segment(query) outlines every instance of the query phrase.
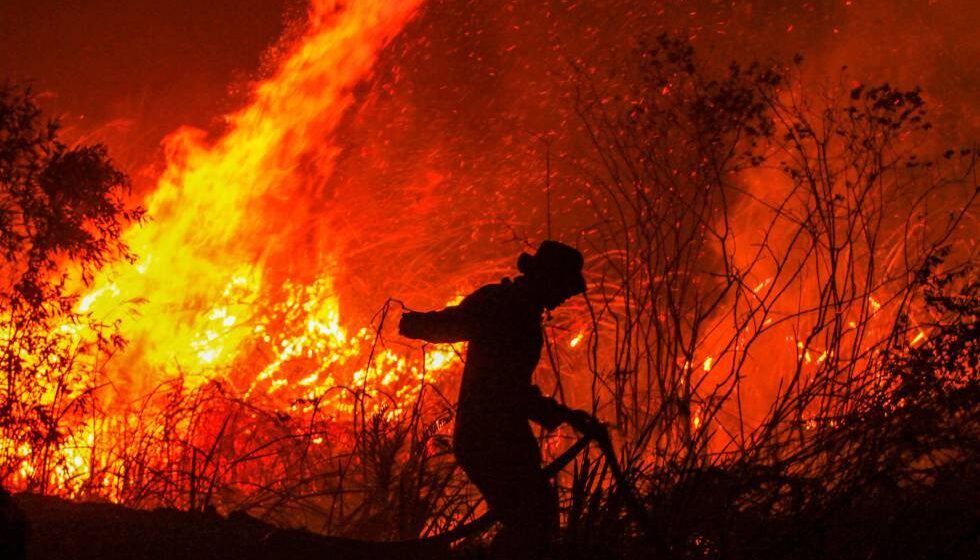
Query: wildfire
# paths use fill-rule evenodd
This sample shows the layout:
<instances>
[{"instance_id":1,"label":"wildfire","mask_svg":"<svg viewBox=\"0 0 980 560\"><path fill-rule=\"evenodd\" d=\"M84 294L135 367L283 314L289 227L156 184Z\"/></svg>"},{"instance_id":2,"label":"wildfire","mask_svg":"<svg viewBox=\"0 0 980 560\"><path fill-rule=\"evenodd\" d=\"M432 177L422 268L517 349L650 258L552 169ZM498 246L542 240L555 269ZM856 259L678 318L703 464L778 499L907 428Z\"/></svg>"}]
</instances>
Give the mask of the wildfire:
<instances>
[{"instance_id":1,"label":"wildfire","mask_svg":"<svg viewBox=\"0 0 980 560\"><path fill-rule=\"evenodd\" d=\"M266 381L272 392L293 380L283 376L284 365L294 359L320 360L319 369L302 377L305 386L334 381L322 371L357 354L364 334L350 338L340 323L339 302L331 291L329 246L297 247L303 228L316 228L316 215L307 207L314 195L312 182L330 175L338 149L328 138L353 100L352 87L368 75L378 52L412 16L420 2L411 0L397 2L359 1L343 5L321 0L310 5L309 31L284 60L276 74L258 86L252 104L227 118L230 131L212 144L197 130L180 130L168 140L169 165L146 204L153 221L126 234L127 242L141 258L135 266L118 266L107 272L100 284L82 300L83 310L113 316L127 301L140 300L139 317L125 317L122 334L135 343L129 368L173 373L175 363L190 371L225 368L241 358L246 342L268 344L270 357L245 394ZM305 262L293 269L296 279L283 277L271 265L293 257Z\"/></svg>"},{"instance_id":2,"label":"wildfire","mask_svg":"<svg viewBox=\"0 0 980 560\"><path fill-rule=\"evenodd\" d=\"M318 185L331 174L339 149L330 136L354 100L353 87L368 76L379 52L415 14L421 0L358 0L343 3L314 0L309 9L308 31L282 60L275 74L257 86L251 104L226 118L228 131L214 141L198 130L183 128L166 139L167 166L144 204L152 220L127 232L124 239L140 260L108 267L78 301L76 311L106 323L116 322L128 344L124 354L109 362L109 376L125 378L122 402L141 395L162 381L180 375L182 386L194 387L210 379L230 381L243 397L274 396L293 413L330 408L340 414L351 411L356 395L372 398L383 390L394 392L395 406L377 399L367 411L396 417L434 375L453 366L458 353L450 347L429 348L423 360L386 349L374 352L375 331L366 327L350 329L341 321L339 300L333 289L330 232L325 232L315 206ZM72 434L55 453L60 457L47 482L69 495L93 472L94 426L90 422L82 432ZM16 485L39 475L32 468L33 448L22 446L10 454L24 459ZM99 426L103 435L127 424L125 418L111 418ZM94 457L104 467L111 457ZM77 341L88 335L78 328Z\"/></svg>"},{"instance_id":3,"label":"wildfire","mask_svg":"<svg viewBox=\"0 0 980 560\"><path fill-rule=\"evenodd\" d=\"M425 387L459 365L462 349L448 344L407 349L384 344L382 324L363 325L343 316L337 271L342 269L338 238L324 217L329 196L321 190L334 173L341 147L333 137L355 103L354 91L370 74L380 52L417 12L422 0L312 0L307 31L282 58L275 74L256 86L251 104L226 118L226 131L214 139L190 127L178 130L166 140L167 165L144 205L152 219L123 236L139 260L112 264L80 296L75 310L102 324L117 325L128 345L123 352L72 377L63 396L53 389L43 398L77 400L86 418L53 449L0 440L17 467L12 484L24 486L40 479L47 490L75 496L85 486L112 500L122 495L127 467L114 450L127 446L133 433L151 433L156 444L170 431L199 435L216 448L230 416L206 415L199 419L145 421L129 407L164 408L171 403L154 394L161 385L179 392L215 385L233 400L270 413L274 420L308 426L306 442L328 449L339 439L316 422L355 422L369 418L396 421L420 401ZM779 235L800 228L796 215L809 215L809 198L791 195L792 183L749 171L744 183L761 204L742 203L723 244L732 241L729 266L735 307L706 314L691 347L669 340L661 357L659 332L626 339L624 357L656 364L678 378L672 390L689 400L733 388L746 376L778 384L781 364L793 362L804 373L833 369L845 353L863 357L869 330L885 330L897 312L893 298L846 292L824 314L810 304L819 301L826 281L817 249L788 241L809 236ZM560 345L579 349L585 340L596 355L604 336L575 324ZM717 406L693 407L689 429L713 434ZM175 451L152 448L162 463L183 452L196 468L201 460L196 446L183 440ZM93 338L83 325L67 324L57 327L76 345ZM418 174L430 189L450 175L441 170ZM786 209L764 227L761 213L784 204ZM765 386L745 393L761 411ZM679 83L661 89L663 96L684 96ZM43 473L37 467L39 454L49 457L54 467ZM649 343L650 355L632 355L634 343ZM928 333L917 328L911 346L925 342ZM53 353L38 371L60 367ZM611 375L636 375L632 362ZM673 327L683 339L689 326L679 319ZM702 278L696 276L685 289L703 290ZM363 192L371 192L371 173L365 173ZM446 420L440 419L422 430L439 429ZM611 299L614 310L630 301ZM585 352L567 352L585 361ZM798 263L799 274L786 272Z\"/></svg>"},{"instance_id":4,"label":"wildfire","mask_svg":"<svg viewBox=\"0 0 980 560\"><path fill-rule=\"evenodd\" d=\"M314 182L330 175L338 149L329 136L353 101L352 87L367 76L379 51L413 15L419 1L385 2L357 1L340 7L334 2L319 0L310 5L309 30L284 60L275 74L257 87L252 104L227 118L228 132L212 143L199 130L181 129L167 140L168 166L145 205L153 221L129 231L125 239L140 259L134 266L113 266L83 300L80 309L101 317L123 317L123 335L132 342L130 369L174 371L176 364L185 369L228 366L239 358L243 343L255 332L255 318L270 302L295 296L273 288L288 280L316 286L329 282L329 245L297 246L304 229L318 229L316 214L309 206L316 196ZM315 310L331 316L313 330L329 329L334 338L340 337L335 299L333 311ZM290 260L295 278L282 278L280 263ZM137 317L124 313L138 300Z\"/></svg>"}]
</instances>

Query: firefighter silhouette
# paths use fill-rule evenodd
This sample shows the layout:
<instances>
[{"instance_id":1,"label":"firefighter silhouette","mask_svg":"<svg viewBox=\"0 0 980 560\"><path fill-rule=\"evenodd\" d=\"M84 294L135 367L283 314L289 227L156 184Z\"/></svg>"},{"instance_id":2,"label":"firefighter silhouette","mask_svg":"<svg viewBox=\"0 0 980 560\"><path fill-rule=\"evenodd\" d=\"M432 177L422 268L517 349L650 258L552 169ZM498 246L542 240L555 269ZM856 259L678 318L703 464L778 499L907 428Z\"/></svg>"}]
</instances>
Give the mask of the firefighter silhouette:
<instances>
[{"instance_id":1,"label":"firefighter silhouette","mask_svg":"<svg viewBox=\"0 0 980 560\"><path fill-rule=\"evenodd\" d=\"M571 409L543 395L531 380L543 347L542 315L571 297L584 292L583 257L576 249L555 241L543 241L534 255L522 253L516 264L522 275L480 288L455 305L433 312L404 312L398 330L404 336L437 343L469 341L458 403L453 446L458 463L482 494L502 525L491 547L494 558L540 558L545 556L559 525L558 495L542 470L540 451L528 419L550 430L565 422L585 433L594 422L587 412Z\"/></svg>"}]
</instances>

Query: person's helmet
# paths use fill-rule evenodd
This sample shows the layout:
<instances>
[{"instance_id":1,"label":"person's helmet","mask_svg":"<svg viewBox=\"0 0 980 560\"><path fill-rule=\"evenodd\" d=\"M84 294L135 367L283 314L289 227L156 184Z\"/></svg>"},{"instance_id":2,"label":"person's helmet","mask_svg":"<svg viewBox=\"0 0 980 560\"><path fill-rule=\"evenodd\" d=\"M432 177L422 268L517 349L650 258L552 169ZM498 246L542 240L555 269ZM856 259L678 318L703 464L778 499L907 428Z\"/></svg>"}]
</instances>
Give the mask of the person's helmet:
<instances>
[{"instance_id":1,"label":"person's helmet","mask_svg":"<svg viewBox=\"0 0 980 560\"><path fill-rule=\"evenodd\" d=\"M537 282L546 287L549 291L562 299L586 292L586 284L582 272L584 261L583 255L574 248L556 241L547 240L542 242L534 255L523 253L518 258L518 270L530 280Z\"/></svg>"}]
</instances>

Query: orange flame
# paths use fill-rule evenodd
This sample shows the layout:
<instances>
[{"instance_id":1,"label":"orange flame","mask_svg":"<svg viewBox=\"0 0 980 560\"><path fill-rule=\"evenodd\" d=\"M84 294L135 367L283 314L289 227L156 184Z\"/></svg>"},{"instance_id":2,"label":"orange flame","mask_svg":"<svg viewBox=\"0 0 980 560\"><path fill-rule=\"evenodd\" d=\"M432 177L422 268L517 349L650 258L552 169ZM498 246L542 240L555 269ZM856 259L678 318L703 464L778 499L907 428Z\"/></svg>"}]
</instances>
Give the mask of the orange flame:
<instances>
[{"instance_id":1,"label":"orange flame","mask_svg":"<svg viewBox=\"0 0 980 560\"><path fill-rule=\"evenodd\" d=\"M257 86L252 104L227 118L228 132L212 143L201 130L180 129L166 141L168 165L146 205L151 221L126 233L126 240L140 259L134 266L119 265L106 273L80 303L79 310L101 317L122 317L122 331L133 347L127 354L131 372L153 370L169 373L224 367L240 356L244 340L262 332L261 305L271 297L296 298L277 289L285 280L270 273L270 269L287 270L297 280L324 294L331 294L329 240L316 235L308 246L295 246L295 240L312 238L303 228L318 229L315 203L318 183L330 175L338 150L330 136L354 100L353 88L369 74L378 53L414 14L420 0L386 1L355 1L341 7L337 2L315 0L310 7L309 30L285 58L275 75ZM341 345L347 337L339 323L337 299L329 295L324 300L306 302L309 319L305 335L320 334ZM276 368L276 362L301 350L303 343L280 341L280 355L271 361L263 375ZM287 261L288 267L270 266Z\"/></svg>"},{"instance_id":2,"label":"orange flame","mask_svg":"<svg viewBox=\"0 0 980 560\"><path fill-rule=\"evenodd\" d=\"M453 367L457 353L450 347L430 349L423 361L413 362L387 349L371 354L370 363L352 364L342 370L353 378L336 380L337 367L359 356L367 360L373 332L363 327L351 334L341 323L339 300L333 289L330 232L324 232L320 187L332 173L339 149L331 136L355 100L353 90L369 74L379 53L414 15L422 0L312 0L307 32L283 58L275 75L257 85L251 104L226 118L227 129L218 139L210 140L202 130L180 128L165 141L167 165L145 205L151 220L124 233L125 240L139 259L134 263L117 263L104 271L78 301L76 310L103 323L116 322L130 346L108 364L125 401L148 392L162 380L181 374L183 387L234 373L233 385L242 396L276 394L290 388L284 400L293 412L307 412L312 400L341 414L352 411L349 392L331 390L346 383L372 398L382 387L394 396L396 406L375 402L367 412L401 415L401 403L410 403L433 373ZM55 451L57 468L43 476L62 494L73 495L99 466L105 473L113 458L95 454L96 430L102 438L133 428L125 414L85 421ZM22 460L11 484L18 486L37 476L31 446L6 440L7 455ZM102 494L113 500L118 480L101 479ZM82 328L66 325L79 340L86 335Z\"/></svg>"}]
</instances>

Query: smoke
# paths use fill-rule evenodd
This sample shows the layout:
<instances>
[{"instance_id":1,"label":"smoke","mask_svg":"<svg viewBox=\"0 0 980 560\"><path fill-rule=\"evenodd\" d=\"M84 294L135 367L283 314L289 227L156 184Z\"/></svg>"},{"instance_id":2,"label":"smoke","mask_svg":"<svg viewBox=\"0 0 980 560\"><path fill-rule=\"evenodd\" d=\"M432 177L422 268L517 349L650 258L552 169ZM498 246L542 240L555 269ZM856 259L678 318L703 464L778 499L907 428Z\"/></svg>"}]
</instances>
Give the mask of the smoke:
<instances>
[{"instance_id":1,"label":"smoke","mask_svg":"<svg viewBox=\"0 0 980 560\"><path fill-rule=\"evenodd\" d=\"M978 125L974 94L980 74L975 64L980 43L967 22L976 20L978 7L972 2L756 2L518 1L502 3L431 1L380 58L372 80L358 92L359 101L337 133L343 147L335 173L327 181L335 231L357 232L344 237L339 280L344 302L363 314L388 295L412 295L417 306L433 306L488 279L512 272L512 260L529 241L533 245L547 235L545 208L546 157L551 154L553 211L551 236L575 243L581 219L564 211L576 204L568 187L571 171L560 162L582 142L580 124L573 114L569 78L572 64L599 69L630 56L640 40L664 32L689 39L703 58L722 67L732 61L787 60L801 53L807 80L816 84L837 81L841 67L848 66L846 79L874 83L889 81L900 87L922 86L933 103L932 115L953 142L975 135ZM397 263L399 274L387 274L391 263Z\"/></svg>"}]
</instances>

